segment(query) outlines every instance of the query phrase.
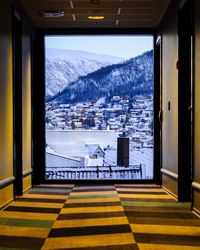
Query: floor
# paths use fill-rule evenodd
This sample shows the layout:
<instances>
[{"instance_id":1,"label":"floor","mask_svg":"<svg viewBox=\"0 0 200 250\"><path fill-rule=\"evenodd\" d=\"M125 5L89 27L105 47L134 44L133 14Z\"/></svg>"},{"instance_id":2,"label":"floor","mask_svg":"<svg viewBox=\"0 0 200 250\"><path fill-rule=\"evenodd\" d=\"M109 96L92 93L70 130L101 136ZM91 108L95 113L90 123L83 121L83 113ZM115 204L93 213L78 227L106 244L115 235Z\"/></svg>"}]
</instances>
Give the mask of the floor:
<instances>
[{"instance_id":1,"label":"floor","mask_svg":"<svg viewBox=\"0 0 200 250\"><path fill-rule=\"evenodd\" d=\"M44 185L37 186L32 189L22 197L18 197L15 202L11 203L5 210L0 212L0 249L4 250L51 249L90 250L170 250L200 250L200 219L191 212L189 203L178 203L162 189L158 186L154 185L110 185L106 186L56 185Z\"/></svg>"}]
</instances>

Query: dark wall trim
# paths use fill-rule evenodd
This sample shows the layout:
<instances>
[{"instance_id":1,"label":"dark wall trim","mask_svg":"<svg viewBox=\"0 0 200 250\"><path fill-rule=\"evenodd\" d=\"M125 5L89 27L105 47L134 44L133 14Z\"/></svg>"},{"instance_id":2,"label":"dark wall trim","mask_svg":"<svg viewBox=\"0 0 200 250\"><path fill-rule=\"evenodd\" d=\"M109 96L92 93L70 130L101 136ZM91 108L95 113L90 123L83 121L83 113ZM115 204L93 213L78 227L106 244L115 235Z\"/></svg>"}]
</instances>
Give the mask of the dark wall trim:
<instances>
[{"instance_id":1,"label":"dark wall trim","mask_svg":"<svg viewBox=\"0 0 200 250\"><path fill-rule=\"evenodd\" d=\"M33 49L33 69L34 73L33 86L33 186L42 183L93 183L97 184L99 183L103 184L120 183L155 183L155 177L156 175L158 181L156 183L158 183L160 179L160 172L155 174L153 180L102 180L104 181L95 180L45 180L45 124L44 120L45 114L45 104L44 100L45 96L45 74L44 70L45 64L44 37L46 35L99 35L121 35L119 34L128 35L154 35L156 31L155 29L36 29L36 38L34 42Z\"/></svg>"},{"instance_id":2,"label":"dark wall trim","mask_svg":"<svg viewBox=\"0 0 200 250\"><path fill-rule=\"evenodd\" d=\"M39 32L36 32L36 37L33 42L33 48L32 46L33 52L33 76L32 95L33 99L32 120L32 124L33 142L32 146L33 174L33 186L44 182L45 176L45 124L44 119L45 105L44 101L45 91L45 86L44 81L45 83L44 66L44 35Z\"/></svg>"},{"instance_id":3,"label":"dark wall trim","mask_svg":"<svg viewBox=\"0 0 200 250\"><path fill-rule=\"evenodd\" d=\"M193 33L192 10L192 0L187 0L179 10L178 32L179 40L179 60L178 83L178 197L179 201L191 201L191 193L192 171L192 127L191 123L192 113L191 114L192 106L191 92L192 86L192 79L191 77L192 73L191 62L193 59L191 56L191 38Z\"/></svg>"},{"instance_id":4,"label":"dark wall trim","mask_svg":"<svg viewBox=\"0 0 200 250\"><path fill-rule=\"evenodd\" d=\"M161 47L162 45L161 40L161 36L154 36L154 177L155 181L157 184L161 184L161 177L160 170L162 162L161 157L161 129L162 124L160 120L161 99L160 100L161 84L161 64L162 60L161 55Z\"/></svg>"},{"instance_id":5,"label":"dark wall trim","mask_svg":"<svg viewBox=\"0 0 200 250\"><path fill-rule=\"evenodd\" d=\"M151 28L127 28L112 28L95 28L97 29L91 28L87 28L83 29L77 28L69 29L71 28L67 28L65 29L38 29L38 32L40 32L40 34L51 35L87 35L85 34L92 35L98 34L101 35L120 35L120 34L124 35L128 34L133 35L150 35L155 34L156 30L157 29Z\"/></svg>"},{"instance_id":6,"label":"dark wall trim","mask_svg":"<svg viewBox=\"0 0 200 250\"><path fill-rule=\"evenodd\" d=\"M21 18L19 12L13 8L12 13L12 30L13 38L12 36L13 56L13 159L14 163L13 170L15 178L14 189L14 195L22 195L23 191L22 168L22 23Z\"/></svg>"}]
</instances>

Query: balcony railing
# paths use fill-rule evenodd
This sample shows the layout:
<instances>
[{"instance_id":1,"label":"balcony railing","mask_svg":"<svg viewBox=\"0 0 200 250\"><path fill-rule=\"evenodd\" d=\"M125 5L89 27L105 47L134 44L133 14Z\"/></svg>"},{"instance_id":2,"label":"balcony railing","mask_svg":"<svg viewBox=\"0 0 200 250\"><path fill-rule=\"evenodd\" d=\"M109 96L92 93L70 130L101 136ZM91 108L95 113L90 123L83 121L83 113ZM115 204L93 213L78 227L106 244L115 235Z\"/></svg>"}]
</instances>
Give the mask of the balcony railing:
<instances>
[{"instance_id":1,"label":"balcony railing","mask_svg":"<svg viewBox=\"0 0 200 250\"><path fill-rule=\"evenodd\" d=\"M139 164L141 165L127 166L110 166L78 167L56 167L46 168L46 179L49 180L61 179L70 180L76 180L87 179L89 180L102 179L145 179L146 177L145 164Z\"/></svg>"}]
</instances>

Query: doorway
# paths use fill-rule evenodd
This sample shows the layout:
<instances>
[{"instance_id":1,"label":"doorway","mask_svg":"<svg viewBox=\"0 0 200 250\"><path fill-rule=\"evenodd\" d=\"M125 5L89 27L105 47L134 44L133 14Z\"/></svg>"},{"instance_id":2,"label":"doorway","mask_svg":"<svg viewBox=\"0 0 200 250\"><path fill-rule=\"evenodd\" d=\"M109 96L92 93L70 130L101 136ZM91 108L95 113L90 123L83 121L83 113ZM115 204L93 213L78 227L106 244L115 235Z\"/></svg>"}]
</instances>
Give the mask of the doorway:
<instances>
[{"instance_id":1,"label":"doorway","mask_svg":"<svg viewBox=\"0 0 200 250\"><path fill-rule=\"evenodd\" d=\"M14 164L14 175L15 179L14 186L14 195L20 196L23 192L23 185L22 162L22 25L21 18L19 14L16 10L13 10L13 132L13 142L14 150L13 148L14 156L13 154Z\"/></svg>"},{"instance_id":2,"label":"doorway","mask_svg":"<svg viewBox=\"0 0 200 250\"><path fill-rule=\"evenodd\" d=\"M178 92L178 110L179 114L178 119L178 201L191 201L191 193L192 171L192 106L192 64L193 60L192 53L192 32L193 28L192 15L192 0L187 0L182 2L184 3L180 6L179 12L178 29L179 47L178 80L179 87Z\"/></svg>"}]
</instances>

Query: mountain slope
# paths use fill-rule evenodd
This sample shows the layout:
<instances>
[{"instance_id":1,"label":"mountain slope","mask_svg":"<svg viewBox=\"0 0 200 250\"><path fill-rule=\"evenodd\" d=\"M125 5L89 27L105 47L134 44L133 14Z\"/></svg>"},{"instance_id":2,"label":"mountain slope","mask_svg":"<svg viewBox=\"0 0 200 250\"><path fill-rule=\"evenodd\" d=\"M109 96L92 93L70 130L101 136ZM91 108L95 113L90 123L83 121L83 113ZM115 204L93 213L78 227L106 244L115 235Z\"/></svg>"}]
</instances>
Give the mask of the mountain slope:
<instances>
[{"instance_id":1,"label":"mountain slope","mask_svg":"<svg viewBox=\"0 0 200 250\"><path fill-rule=\"evenodd\" d=\"M67 86L62 92L56 95L53 99L57 101L62 103L66 103L84 101L88 101L95 98L96 99L103 97L109 98L110 96L119 95L121 96L133 94L137 94L152 93L153 89L153 51L150 51L131 59L119 64L111 65L102 68L85 76L81 77L76 81Z\"/></svg>"},{"instance_id":2,"label":"mountain slope","mask_svg":"<svg viewBox=\"0 0 200 250\"><path fill-rule=\"evenodd\" d=\"M69 50L63 49L53 49L49 48L45 50L45 68L46 90L46 97L55 95L63 90L66 86L72 82L77 80L80 76L84 76L105 66L112 64L118 63L124 59L105 55L101 55L82 51Z\"/></svg>"}]
</instances>

